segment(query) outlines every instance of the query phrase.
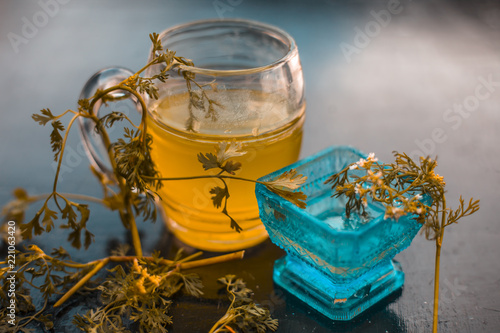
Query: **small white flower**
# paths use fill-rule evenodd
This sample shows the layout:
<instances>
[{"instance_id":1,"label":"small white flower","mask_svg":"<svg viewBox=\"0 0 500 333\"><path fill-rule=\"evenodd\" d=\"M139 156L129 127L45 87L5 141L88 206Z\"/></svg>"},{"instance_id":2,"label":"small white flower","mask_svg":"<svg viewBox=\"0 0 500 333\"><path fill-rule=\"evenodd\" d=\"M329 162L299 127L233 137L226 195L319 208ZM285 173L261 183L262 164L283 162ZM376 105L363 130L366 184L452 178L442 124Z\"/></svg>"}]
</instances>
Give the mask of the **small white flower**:
<instances>
[{"instance_id":1,"label":"small white flower","mask_svg":"<svg viewBox=\"0 0 500 333\"><path fill-rule=\"evenodd\" d=\"M405 210L400 208L389 206L387 206L386 209L385 216L384 214L384 219L390 219L395 218L393 219L397 220L402 216L406 214Z\"/></svg>"},{"instance_id":2,"label":"small white flower","mask_svg":"<svg viewBox=\"0 0 500 333\"><path fill-rule=\"evenodd\" d=\"M375 157L375 153L371 152L373 153L369 153L367 160L369 161L376 162L378 161L378 158Z\"/></svg>"},{"instance_id":3,"label":"small white flower","mask_svg":"<svg viewBox=\"0 0 500 333\"><path fill-rule=\"evenodd\" d=\"M365 159L361 158L358 162L356 162L357 165L361 167L365 167L364 166L367 161Z\"/></svg>"},{"instance_id":4,"label":"small white flower","mask_svg":"<svg viewBox=\"0 0 500 333\"><path fill-rule=\"evenodd\" d=\"M350 169L351 170L356 169L359 167L364 168L367 163L373 162L377 162L378 160L378 158L376 158L374 153L370 153L367 158L366 160L362 158L354 164L349 167Z\"/></svg>"}]
</instances>

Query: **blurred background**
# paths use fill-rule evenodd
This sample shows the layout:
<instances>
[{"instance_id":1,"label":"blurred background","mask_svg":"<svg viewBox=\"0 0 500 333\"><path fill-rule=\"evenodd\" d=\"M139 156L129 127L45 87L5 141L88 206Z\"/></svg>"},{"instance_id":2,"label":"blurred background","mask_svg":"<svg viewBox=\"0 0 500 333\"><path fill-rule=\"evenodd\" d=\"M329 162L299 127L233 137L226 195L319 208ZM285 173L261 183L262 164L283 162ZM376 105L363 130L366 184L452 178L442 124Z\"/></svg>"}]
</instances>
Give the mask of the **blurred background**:
<instances>
[{"instance_id":1,"label":"blurred background","mask_svg":"<svg viewBox=\"0 0 500 333\"><path fill-rule=\"evenodd\" d=\"M137 70L146 63L150 43L148 34L185 22L206 18L247 18L275 25L289 32L297 42L305 76L307 112L301 156L305 157L331 145L350 145L367 152L375 152L382 161L391 161L394 150L410 154L438 156L438 172L447 181L448 201L455 207L460 195L481 199L481 211L446 230L442 256L440 332L495 332L500 324L500 224L498 213L500 169L500 4L496 1L326 1L261 1L245 0L137 1L111 0L107 1L49 0L30 1L0 0L0 205L9 202L14 187L21 186L33 194L45 193L51 188L55 169L49 144L49 129L39 127L29 116L47 106L56 114L75 107L81 88L88 78L99 69L118 65ZM432 321L432 291L434 267L434 245L422 236L416 238L411 247L396 257L402 264L407 277L403 293L393 302L350 324L335 323L319 318L294 303L280 302L275 311L281 322L280 332L429 332ZM100 195L100 190L90 172L76 130L71 137L60 186L63 191ZM88 226L96 235L96 246L85 252L75 254L77 259L103 257L112 229L121 227L115 215L103 211L93 216L95 225ZM269 288L257 290L257 296L267 300L272 289L270 260L266 273L253 274L268 279ZM141 224L142 233L156 241L155 231L162 229L161 222L152 227ZM251 267L259 267L258 261L239 267L251 275ZM51 238L38 240L42 245L53 246Z\"/></svg>"}]
</instances>

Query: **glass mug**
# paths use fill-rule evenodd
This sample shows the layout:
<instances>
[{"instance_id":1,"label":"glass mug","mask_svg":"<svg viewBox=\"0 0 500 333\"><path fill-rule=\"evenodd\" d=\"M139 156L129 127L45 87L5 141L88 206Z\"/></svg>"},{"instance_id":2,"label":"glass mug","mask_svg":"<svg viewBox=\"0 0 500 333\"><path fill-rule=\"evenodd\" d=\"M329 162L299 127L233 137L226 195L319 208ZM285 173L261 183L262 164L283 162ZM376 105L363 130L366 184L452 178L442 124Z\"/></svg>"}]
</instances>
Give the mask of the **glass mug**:
<instances>
[{"instance_id":1,"label":"glass mug","mask_svg":"<svg viewBox=\"0 0 500 333\"><path fill-rule=\"evenodd\" d=\"M200 153L214 153L218 143L236 141L247 154L231 159L242 163L241 169L236 172L236 176L255 179L294 162L298 159L302 138L302 129L305 117L304 82L297 46L289 34L273 26L253 21L236 19L198 21L173 27L160 34L160 38L165 49L173 50L177 55L194 61L194 67L184 65L182 69L194 73L196 82L206 86L205 93L221 107L215 107L216 118L208 117L201 110L194 108L189 111L189 94L184 77L172 69L166 82L156 82L159 89L159 100L153 100L144 95L148 109L147 128L153 139L151 155L161 177L187 177L217 173L216 169L205 171L196 156ZM229 189L230 196L227 202L228 213L236 220L243 230L239 233L230 228L230 219L212 204L210 188L224 185L217 178L204 179L165 181L159 192L165 222L176 237L186 244L195 248L211 251L231 251L251 247L267 239L267 232L260 220L253 183L229 179L225 180ZM103 89L119 83L134 73L122 68L112 68L101 71L92 77L82 91L81 99L91 97L96 89ZM99 144L91 134L91 125L82 123L81 127L85 145L92 164L97 168L106 171L105 155L99 152ZM158 64L147 69L145 76L150 77L159 72ZM151 50L148 62L155 56ZM95 112L100 111L97 104Z\"/></svg>"}]
</instances>

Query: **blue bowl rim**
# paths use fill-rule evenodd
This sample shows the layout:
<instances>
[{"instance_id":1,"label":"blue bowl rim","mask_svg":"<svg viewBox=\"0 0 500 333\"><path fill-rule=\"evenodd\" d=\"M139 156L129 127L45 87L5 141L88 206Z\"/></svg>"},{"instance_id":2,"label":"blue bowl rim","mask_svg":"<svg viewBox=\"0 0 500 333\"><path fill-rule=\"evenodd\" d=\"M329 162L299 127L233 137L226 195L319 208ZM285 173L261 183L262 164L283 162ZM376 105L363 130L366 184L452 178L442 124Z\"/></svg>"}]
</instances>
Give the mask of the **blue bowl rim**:
<instances>
[{"instance_id":1,"label":"blue bowl rim","mask_svg":"<svg viewBox=\"0 0 500 333\"><path fill-rule=\"evenodd\" d=\"M394 219L385 219L383 214L379 215L362 228L355 230L335 230L329 227L321 220L310 214L307 214L306 217L308 221L313 223L317 227L322 228L327 234L336 235L344 237L352 237L357 238L368 232L372 229L377 227L381 222L393 222L397 223L403 220L411 220L411 215L407 216L403 216L398 222ZM260 181L268 181L273 179L285 172L291 169L295 169L299 166L307 164L328 154L336 150L342 150L354 153L360 156L360 158L367 158L368 154L363 152L358 149L351 146L339 145L332 145L312 155L298 161L285 167L268 174L258 179ZM264 184L256 184L256 192L264 190L268 193L272 200L276 201L280 200L286 208L300 214L304 214L304 210L289 201L281 199L281 197L267 189Z\"/></svg>"}]
</instances>

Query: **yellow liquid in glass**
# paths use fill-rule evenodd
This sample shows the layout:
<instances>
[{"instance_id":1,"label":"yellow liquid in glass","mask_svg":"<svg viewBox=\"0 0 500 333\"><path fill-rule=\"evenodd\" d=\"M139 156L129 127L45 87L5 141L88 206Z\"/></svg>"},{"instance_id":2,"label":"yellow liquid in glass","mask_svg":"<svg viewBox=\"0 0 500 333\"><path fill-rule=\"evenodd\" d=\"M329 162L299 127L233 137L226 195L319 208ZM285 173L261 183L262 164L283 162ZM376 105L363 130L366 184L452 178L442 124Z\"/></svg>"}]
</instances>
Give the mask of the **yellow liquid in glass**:
<instances>
[{"instance_id":1,"label":"yellow liquid in glass","mask_svg":"<svg viewBox=\"0 0 500 333\"><path fill-rule=\"evenodd\" d=\"M236 140L247 154L233 159L242 163L242 168L236 172L236 176L255 179L297 161L300 150L305 107L298 109L291 109L285 99L250 90L226 90L228 91L210 92L212 97L225 107L218 110L218 119L214 121L206 118L202 111L196 110L195 117L199 120L196 125L197 132L185 131L185 124L189 116L187 93L165 97L150 107L151 115L148 119L148 132L153 136L152 157L162 177L187 177L219 173L218 169L205 171L196 156L200 153L215 152L215 148L219 142ZM226 179L230 195L227 205L228 212L244 230L239 233L230 228L230 219L221 212L221 208L215 208L211 199L210 189L217 186L224 187L219 179L188 180L165 181L160 191L161 204L165 212L168 226L178 239L195 248L212 251L231 251L250 247L259 243L267 238L266 230L260 221L255 193L255 183Z\"/></svg>"}]
</instances>

